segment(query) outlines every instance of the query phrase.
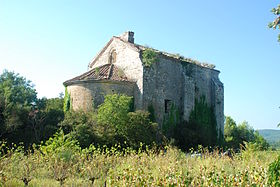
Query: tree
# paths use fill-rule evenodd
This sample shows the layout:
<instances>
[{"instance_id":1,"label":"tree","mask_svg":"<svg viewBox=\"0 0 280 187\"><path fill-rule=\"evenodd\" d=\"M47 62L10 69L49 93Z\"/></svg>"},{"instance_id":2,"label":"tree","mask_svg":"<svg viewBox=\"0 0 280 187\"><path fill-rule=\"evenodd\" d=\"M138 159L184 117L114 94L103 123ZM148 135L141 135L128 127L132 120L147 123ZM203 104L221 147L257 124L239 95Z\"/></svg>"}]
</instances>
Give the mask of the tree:
<instances>
[{"instance_id":1,"label":"tree","mask_svg":"<svg viewBox=\"0 0 280 187\"><path fill-rule=\"evenodd\" d=\"M115 133L121 136L124 135L124 127L128 121L129 118L127 114L133 110L133 98L125 95L114 94L112 95L106 95L105 98L104 103L99 106L97 120L99 124L103 124L105 126L105 130L109 128L110 130L114 129Z\"/></svg>"},{"instance_id":2,"label":"tree","mask_svg":"<svg viewBox=\"0 0 280 187\"><path fill-rule=\"evenodd\" d=\"M28 128L32 128L31 129L34 134L35 142L38 143L41 141L46 140L50 137L57 131L58 127L58 123L62 121L64 119L63 102L63 98L52 98L50 99L44 98L37 100L36 105L37 106L33 107L29 114Z\"/></svg>"},{"instance_id":3,"label":"tree","mask_svg":"<svg viewBox=\"0 0 280 187\"><path fill-rule=\"evenodd\" d=\"M280 28L280 3L277 8L273 8L271 11L275 16L276 14L276 17L274 21L269 23L269 25L268 23L269 28L277 29L277 26L279 30ZM278 40L280 43L280 33L278 36Z\"/></svg>"},{"instance_id":4,"label":"tree","mask_svg":"<svg viewBox=\"0 0 280 187\"><path fill-rule=\"evenodd\" d=\"M0 139L5 139L10 143L16 143L23 142L27 147L33 143L38 143L43 140L46 140L56 132L58 123L63 120L64 116L63 107L63 98L54 98L50 99L44 98L38 100L36 91L34 87L30 81L16 73L7 71L5 70L0 76Z\"/></svg>"},{"instance_id":5,"label":"tree","mask_svg":"<svg viewBox=\"0 0 280 187\"><path fill-rule=\"evenodd\" d=\"M158 125L157 123L153 123L150 119L150 113L146 111L137 110L139 111L127 113L129 118L126 126L124 126L125 130L125 138L129 145L135 148L139 147L140 142L145 144L146 145L150 145L154 142L156 141Z\"/></svg>"},{"instance_id":6,"label":"tree","mask_svg":"<svg viewBox=\"0 0 280 187\"><path fill-rule=\"evenodd\" d=\"M0 123L1 127L0 138L8 138L11 133L24 126L28 119L28 115L30 111L35 104L37 100L37 95L36 91L31 83L31 81L27 80L23 77L19 76L19 74L15 74L14 72L10 72L5 70L0 76L0 118L1 116ZM11 138L21 138L16 135Z\"/></svg>"},{"instance_id":7,"label":"tree","mask_svg":"<svg viewBox=\"0 0 280 187\"><path fill-rule=\"evenodd\" d=\"M229 116L226 116L224 130L224 138L227 146L237 148L239 148L240 141L239 140L238 130L236 122Z\"/></svg>"},{"instance_id":8,"label":"tree","mask_svg":"<svg viewBox=\"0 0 280 187\"><path fill-rule=\"evenodd\" d=\"M95 133L96 135L95 129L98 128L97 125L96 118L96 114L92 112L76 111L70 111L66 113L65 112L65 117L63 121L59 123L59 125L67 135L68 136L72 138L77 140L82 148L88 147L89 145L93 143L97 143L101 142L101 140L96 138Z\"/></svg>"},{"instance_id":9,"label":"tree","mask_svg":"<svg viewBox=\"0 0 280 187\"><path fill-rule=\"evenodd\" d=\"M240 144L241 145L245 146L246 142L251 143L251 145L255 148L260 150L264 150L268 148L268 144L266 140L245 121L240 124L237 125L235 121L229 116L226 116L225 124L224 129L224 135L226 146L232 148L236 149L240 148Z\"/></svg>"}]
</instances>

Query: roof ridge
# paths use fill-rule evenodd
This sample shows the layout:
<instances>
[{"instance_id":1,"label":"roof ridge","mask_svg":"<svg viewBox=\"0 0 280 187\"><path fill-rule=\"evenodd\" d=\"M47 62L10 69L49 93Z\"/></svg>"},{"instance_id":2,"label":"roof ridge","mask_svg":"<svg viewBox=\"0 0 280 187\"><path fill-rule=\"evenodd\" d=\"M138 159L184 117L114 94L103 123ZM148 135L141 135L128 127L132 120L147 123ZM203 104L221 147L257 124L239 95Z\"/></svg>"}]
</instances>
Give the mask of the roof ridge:
<instances>
[{"instance_id":1,"label":"roof ridge","mask_svg":"<svg viewBox=\"0 0 280 187\"><path fill-rule=\"evenodd\" d=\"M164 55L164 56L178 60L182 61L180 62L185 62L195 64L201 67L202 67L215 70L217 71L219 71L214 68L217 67L213 64L205 62L201 62L197 60L191 58L185 57L182 55L168 52L164 51L161 51L157 49L151 47L145 46L138 44L134 44L135 46L136 47L140 49L140 50L144 50L149 49L155 51L157 53Z\"/></svg>"}]
</instances>

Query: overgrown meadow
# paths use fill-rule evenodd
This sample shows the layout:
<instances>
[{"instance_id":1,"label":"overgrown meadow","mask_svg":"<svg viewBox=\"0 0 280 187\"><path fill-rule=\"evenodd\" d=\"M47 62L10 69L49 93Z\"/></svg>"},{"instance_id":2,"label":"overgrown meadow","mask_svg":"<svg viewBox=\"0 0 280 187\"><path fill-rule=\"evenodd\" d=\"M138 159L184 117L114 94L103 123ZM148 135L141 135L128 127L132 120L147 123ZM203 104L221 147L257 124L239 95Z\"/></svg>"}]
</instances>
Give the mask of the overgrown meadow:
<instances>
[{"instance_id":1,"label":"overgrown meadow","mask_svg":"<svg viewBox=\"0 0 280 187\"><path fill-rule=\"evenodd\" d=\"M199 154L187 154L174 147L145 147L141 144L138 150L126 148L116 145L109 148L105 146L101 147L90 146L84 149L80 148L77 141L69 139L61 131L47 141L46 143L39 146L35 146L27 151L21 145L7 149L3 142L1 146L0 173L0 181L1 186L92 186L268 186L277 184L269 182L271 175L269 168L270 164L276 159L279 152L275 151L256 151L247 146L239 154L233 154L233 157L223 156L218 149L210 151L206 148L198 148Z\"/></svg>"}]
</instances>

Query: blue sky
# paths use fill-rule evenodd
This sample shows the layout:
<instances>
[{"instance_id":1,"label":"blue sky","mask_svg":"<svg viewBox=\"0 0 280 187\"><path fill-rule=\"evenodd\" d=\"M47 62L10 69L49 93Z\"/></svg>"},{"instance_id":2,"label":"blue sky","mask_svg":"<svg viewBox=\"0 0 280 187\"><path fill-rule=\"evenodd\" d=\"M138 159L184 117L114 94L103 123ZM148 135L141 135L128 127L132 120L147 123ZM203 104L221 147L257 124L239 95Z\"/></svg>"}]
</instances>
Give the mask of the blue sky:
<instances>
[{"instance_id":1,"label":"blue sky","mask_svg":"<svg viewBox=\"0 0 280 187\"><path fill-rule=\"evenodd\" d=\"M279 56L280 45L277 41L277 36L280 31L269 30L266 25L276 17L269 11L280 2L269 0L262 1L244 0L227 1L223 0L189 0L181 1L177 0L131 1L126 0L114 1L104 1L84 0L80 1L68 0L50 0L46 1L28 0L0 0L0 73L5 69L16 72L30 80L34 83L39 97L45 96L49 98L58 96L60 92L65 92L62 82L87 70L88 63L113 35L118 35L126 31L131 30L135 32L135 43L147 45L160 50L175 53L201 61L215 64L217 69L221 71L220 78L225 88L225 115L231 115L238 123L245 120L256 129L275 128L280 121L280 65Z\"/></svg>"}]
</instances>

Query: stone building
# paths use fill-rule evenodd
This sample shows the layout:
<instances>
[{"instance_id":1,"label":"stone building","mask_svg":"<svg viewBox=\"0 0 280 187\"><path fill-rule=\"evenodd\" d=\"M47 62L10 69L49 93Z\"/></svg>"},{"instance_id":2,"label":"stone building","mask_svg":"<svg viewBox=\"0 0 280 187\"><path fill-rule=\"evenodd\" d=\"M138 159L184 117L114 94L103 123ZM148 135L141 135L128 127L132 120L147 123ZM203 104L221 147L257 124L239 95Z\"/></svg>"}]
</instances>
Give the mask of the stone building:
<instances>
[{"instance_id":1,"label":"stone building","mask_svg":"<svg viewBox=\"0 0 280 187\"><path fill-rule=\"evenodd\" d=\"M177 55L171 54L153 49L140 45L134 43L134 33L129 31L119 36L113 36L110 40L88 65L88 71L81 75L69 80L65 81L64 84L70 96L71 103L73 110L81 109L85 110L89 110L96 107L104 101L104 95L108 94L119 93L125 94L134 97L134 106L136 110L141 109L148 110L149 107L153 107L156 120L161 125L164 121L165 117L170 111L173 106L178 109L183 120L188 121L195 104L195 100L203 97L209 106L213 108L217 124L217 130L223 133L224 121L224 90L223 85L218 76L220 72L212 65L206 64ZM150 64L145 64L145 59L150 56L155 57ZM145 51L152 54L145 55Z\"/></svg>"}]
</instances>

